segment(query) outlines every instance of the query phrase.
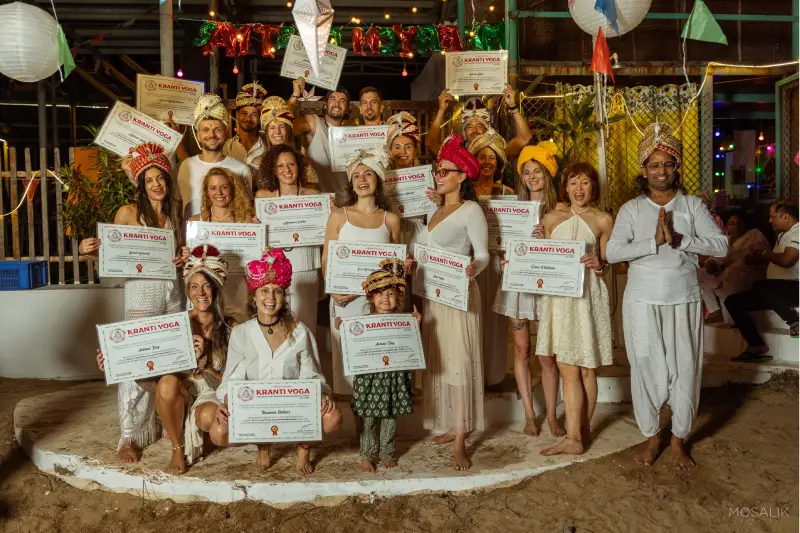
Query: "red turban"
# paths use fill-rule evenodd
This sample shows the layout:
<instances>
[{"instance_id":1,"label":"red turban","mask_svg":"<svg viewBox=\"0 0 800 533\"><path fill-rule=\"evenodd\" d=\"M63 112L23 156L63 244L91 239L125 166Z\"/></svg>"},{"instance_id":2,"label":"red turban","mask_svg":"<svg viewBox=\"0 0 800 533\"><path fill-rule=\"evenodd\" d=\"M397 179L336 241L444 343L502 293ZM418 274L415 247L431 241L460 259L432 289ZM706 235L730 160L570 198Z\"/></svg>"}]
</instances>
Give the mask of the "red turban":
<instances>
[{"instance_id":1,"label":"red turban","mask_svg":"<svg viewBox=\"0 0 800 533\"><path fill-rule=\"evenodd\" d=\"M437 164L444 160L450 161L456 165L472 181L476 180L480 171L480 166L477 160L463 144L463 138L455 133L447 137L442 145L438 155Z\"/></svg>"}]
</instances>

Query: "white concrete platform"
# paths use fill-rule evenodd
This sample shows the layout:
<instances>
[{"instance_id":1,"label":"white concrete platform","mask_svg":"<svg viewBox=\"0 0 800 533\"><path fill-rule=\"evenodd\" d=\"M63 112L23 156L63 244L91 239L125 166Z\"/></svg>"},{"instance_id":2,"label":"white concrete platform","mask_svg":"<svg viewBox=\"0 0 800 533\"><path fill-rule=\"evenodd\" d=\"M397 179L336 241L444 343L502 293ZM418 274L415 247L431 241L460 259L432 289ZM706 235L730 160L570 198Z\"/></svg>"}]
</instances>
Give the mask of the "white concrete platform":
<instances>
[{"instance_id":1,"label":"white concrete platform","mask_svg":"<svg viewBox=\"0 0 800 533\"><path fill-rule=\"evenodd\" d=\"M193 466L183 476L171 476L160 471L169 460L170 442L164 439L147 448L141 462L135 465L124 465L118 461L115 448L119 436L115 387L107 388L101 383L88 383L53 393L25 399L15 409L14 420L17 439L39 469L57 476L75 487L131 493L154 499L169 498L177 501L208 500L218 502L253 500L279 505L302 501L331 505L348 496L385 497L424 491L459 491L508 484L580 461L590 460L636 445L644 440L633 421L630 405L599 405L593 421L594 441L586 453L578 457L570 456L542 457L538 451L556 442L545 425L539 438L521 434L522 423L493 427L471 436L468 448L475 466L467 472L452 471L449 445L435 446L423 439L416 422L418 414L403 418L398 439L399 467L392 470L380 469L374 474L360 473L358 447L351 443L353 432L349 408L343 404L347 427L313 451L311 456L317 470L307 478L299 478L294 471L295 452L293 446L274 446L273 464L267 471L259 471L254 464L255 446L214 451ZM507 392L490 395L487 400L487 412L515 414L516 394Z\"/></svg>"}]
</instances>

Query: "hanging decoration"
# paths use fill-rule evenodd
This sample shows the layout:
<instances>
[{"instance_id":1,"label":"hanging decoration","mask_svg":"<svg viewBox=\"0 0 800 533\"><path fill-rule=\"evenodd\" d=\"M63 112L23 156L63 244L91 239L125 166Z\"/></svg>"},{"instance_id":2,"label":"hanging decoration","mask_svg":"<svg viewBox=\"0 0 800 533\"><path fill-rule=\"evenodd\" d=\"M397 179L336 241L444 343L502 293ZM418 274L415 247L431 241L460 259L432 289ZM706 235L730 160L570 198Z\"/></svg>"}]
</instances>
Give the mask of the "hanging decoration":
<instances>
[{"instance_id":1,"label":"hanging decoration","mask_svg":"<svg viewBox=\"0 0 800 533\"><path fill-rule=\"evenodd\" d=\"M379 30L376 26L371 26L365 36L362 27L353 28L352 35L352 48L355 55L366 56L364 45L368 46L372 55L376 55L380 53L381 44Z\"/></svg>"},{"instance_id":2,"label":"hanging decoration","mask_svg":"<svg viewBox=\"0 0 800 533\"><path fill-rule=\"evenodd\" d=\"M392 26L392 31L399 39L401 47L400 56L403 57L410 58L414 56L411 45L418 29L414 26L407 27L404 31L403 25L397 24Z\"/></svg>"},{"instance_id":3,"label":"hanging decoration","mask_svg":"<svg viewBox=\"0 0 800 533\"><path fill-rule=\"evenodd\" d=\"M592 60L590 66L591 71L608 75L615 84L615 82L610 57L610 51L602 29L600 26L595 43Z\"/></svg>"},{"instance_id":4,"label":"hanging decoration","mask_svg":"<svg viewBox=\"0 0 800 533\"><path fill-rule=\"evenodd\" d=\"M329 36L328 42L336 46L341 46L342 42L342 28L331 28Z\"/></svg>"},{"instance_id":5,"label":"hanging decoration","mask_svg":"<svg viewBox=\"0 0 800 533\"><path fill-rule=\"evenodd\" d=\"M282 25L280 28L279 36L277 40L277 46L278 50L284 50L288 45L289 40L292 35L299 35L299 33L294 25Z\"/></svg>"},{"instance_id":6,"label":"hanging decoration","mask_svg":"<svg viewBox=\"0 0 800 533\"><path fill-rule=\"evenodd\" d=\"M256 24L252 26L254 32L260 35L261 43L261 53L262 57L273 59L275 56L276 49L274 40L280 35L280 26L263 24Z\"/></svg>"},{"instance_id":7,"label":"hanging decoration","mask_svg":"<svg viewBox=\"0 0 800 533\"><path fill-rule=\"evenodd\" d=\"M439 52L440 50L438 33L435 25L421 25L417 27L416 43L417 41L417 55L424 55Z\"/></svg>"},{"instance_id":8,"label":"hanging decoration","mask_svg":"<svg viewBox=\"0 0 800 533\"><path fill-rule=\"evenodd\" d=\"M31 83L47 78L58 70L61 64L59 57L59 36L60 26L50 14L37 7L19 2L15 2L0 6L0 33L3 37L0 41L0 73L18 81Z\"/></svg>"},{"instance_id":9,"label":"hanging decoration","mask_svg":"<svg viewBox=\"0 0 800 533\"><path fill-rule=\"evenodd\" d=\"M481 24L473 27L467 40L467 46L469 49L483 51L493 51L505 49L503 44L505 27L503 22L496 24Z\"/></svg>"},{"instance_id":10,"label":"hanging decoration","mask_svg":"<svg viewBox=\"0 0 800 533\"><path fill-rule=\"evenodd\" d=\"M201 46L207 44L211 39L212 35L217 28L217 22L211 21L206 21L199 27L198 36L191 42L195 46Z\"/></svg>"},{"instance_id":11,"label":"hanging decoration","mask_svg":"<svg viewBox=\"0 0 800 533\"><path fill-rule=\"evenodd\" d=\"M327 45L333 20L334 12L331 6L330 0L297 0L294 4L292 13L303 44L307 52L308 58L315 76L320 76L321 58Z\"/></svg>"},{"instance_id":12,"label":"hanging decoration","mask_svg":"<svg viewBox=\"0 0 800 533\"><path fill-rule=\"evenodd\" d=\"M457 52L462 50L461 40L457 26L449 25L440 25L438 28L438 33L440 41L440 49L449 52Z\"/></svg>"},{"instance_id":13,"label":"hanging decoration","mask_svg":"<svg viewBox=\"0 0 800 533\"><path fill-rule=\"evenodd\" d=\"M681 39L690 39L722 44L727 45L727 39L721 28L713 16L706 4L701 0L696 0L689 18L685 26L681 35Z\"/></svg>"},{"instance_id":14,"label":"hanging decoration","mask_svg":"<svg viewBox=\"0 0 800 533\"><path fill-rule=\"evenodd\" d=\"M388 55L395 55L397 52L399 44L399 39L391 27L379 27L380 45L381 54Z\"/></svg>"},{"instance_id":15,"label":"hanging decoration","mask_svg":"<svg viewBox=\"0 0 800 533\"><path fill-rule=\"evenodd\" d=\"M576 0L569 5L570 14L577 25L584 31L592 36L596 35L598 27L602 27L605 35L609 38L622 35L632 30L641 23L651 6L651 0Z\"/></svg>"}]
</instances>

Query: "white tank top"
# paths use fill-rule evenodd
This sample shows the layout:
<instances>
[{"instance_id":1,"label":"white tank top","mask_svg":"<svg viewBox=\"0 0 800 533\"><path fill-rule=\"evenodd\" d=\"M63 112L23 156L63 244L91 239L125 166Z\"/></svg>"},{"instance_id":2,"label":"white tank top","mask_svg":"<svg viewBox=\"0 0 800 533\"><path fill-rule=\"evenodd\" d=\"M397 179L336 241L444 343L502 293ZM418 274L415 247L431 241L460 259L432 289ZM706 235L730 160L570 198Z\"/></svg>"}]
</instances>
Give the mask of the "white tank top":
<instances>
[{"instance_id":1,"label":"white tank top","mask_svg":"<svg viewBox=\"0 0 800 533\"><path fill-rule=\"evenodd\" d=\"M339 232L338 240L348 242L390 243L390 233L386 225L386 221L387 211L384 212L384 217L383 224L375 229L358 227L349 222L349 216L346 208L343 208L346 216L346 221Z\"/></svg>"},{"instance_id":2,"label":"white tank top","mask_svg":"<svg viewBox=\"0 0 800 533\"><path fill-rule=\"evenodd\" d=\"M315 171L316 171L321 192L326 193L334 193L336 206L342 206L347 199L347 188L348 182L346 172L334 172L331 168L330 157L328 152L329 148L328 125L324 119L315 115L316 127L316 131L307 151L308 156L313 162Z\"/></svg>"}]
</instances>

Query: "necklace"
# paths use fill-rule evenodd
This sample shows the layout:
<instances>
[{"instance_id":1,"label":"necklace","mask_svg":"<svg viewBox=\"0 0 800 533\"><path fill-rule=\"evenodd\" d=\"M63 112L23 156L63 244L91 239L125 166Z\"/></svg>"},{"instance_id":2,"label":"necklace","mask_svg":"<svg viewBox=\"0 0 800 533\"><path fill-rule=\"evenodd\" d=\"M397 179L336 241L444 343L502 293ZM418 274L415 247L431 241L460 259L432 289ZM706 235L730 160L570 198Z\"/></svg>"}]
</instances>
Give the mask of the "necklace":
<instances>
[{"instance_id":1,"label":"necklace","mask_svg":"<svg viewBox=\"0 0 800 533\"><path fill-rule=\"evenodd\" d=\"M214 207L210 208L210 214L212 219L216 221L220 221L225 220L231 217L231 212L230 212L225 216L221 218L217 218L214 214L213 212L213 208Z\"/></svg>"},{"instance_id":2,"label":"necklace","mask_svg":"<svg viewBox=\"0 0 800 533\"><path fill-rule=\"evenodd\" d=\"M376 212L380 209L380 206L376 206L372 211L367 212L357 208L355 209L360 213L366 215L370 215L375 213Z\"/></svg>"},{"instance_id":3,"label":"necklace","mask_svg":"<svg viewBox=\"0 0 800 533\"><path fill-rule=\"evenodd\" d=\"M272 326L276 325L279 322L280 318L276 318L276 319L273 323L269 324L262 323L258 318L259 317L256 317L258 324L262 327L266 327L267 329L268 334L273 334L273 331Z\"/></svg>"},{"instance_id":4,"label":"necklace","mask_svg":"<svg viewBox=\"0 0 800 533\"><path fill-rule=\"evenodd\" d=\"M586 206L585 208L578 212L575 212L572 206L570 206L570 209L573 214L579 216L590 209L592 207L590 206Z\"/></svg>"}]
</instances>

